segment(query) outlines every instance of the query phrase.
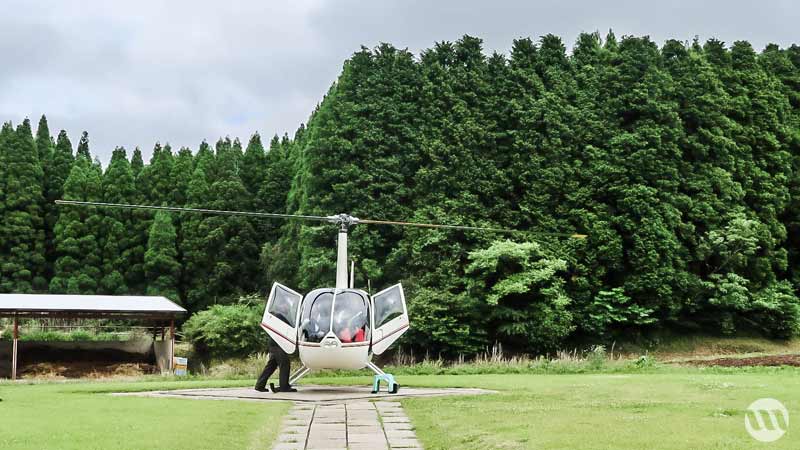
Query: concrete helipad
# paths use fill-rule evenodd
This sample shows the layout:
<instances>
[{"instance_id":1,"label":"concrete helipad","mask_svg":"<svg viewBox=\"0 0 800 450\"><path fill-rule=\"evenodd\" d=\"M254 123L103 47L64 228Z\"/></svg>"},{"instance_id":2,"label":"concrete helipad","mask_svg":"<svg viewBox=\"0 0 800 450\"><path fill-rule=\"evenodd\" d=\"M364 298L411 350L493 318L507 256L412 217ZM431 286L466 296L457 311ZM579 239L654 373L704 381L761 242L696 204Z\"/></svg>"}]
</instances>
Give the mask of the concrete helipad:
<instances>
[{"instance_id":1,"label":"concrete helipad","mask_svg":"<svg viewBox=\"0 0 800 450\"><path fill-rule=\"evenodd\" d=\"M122 393L111 394L118 396L137 396L266 402L271 401L290 401L295 402L284 423L272 450L300 450L341 449L358 450L423 449L422 445L417 439L412 423L396 400L406 398L488 394L496 391L461 388L401 388L397 394L390 394L384 390L376 394L371 394L371 386L343 386L297 385L298 393L282 393L258 392L251 388L214 388Z\"/></svg>"},{"instance_id":2,"label":"concrete helipad","mask_svg":"<svg viewBox=\"0 0 800 450\"><path fill-rule=\"evenodd\" d=\"M298 392L292 393L281 393L259 392L251 388L216 388L155 391L112 394L122 396L137 396L229 400L262 401L290 401L304 403L327 403L334 404L369 401L374 400L391 400L415 397L428 397L462 395L474 395L495 393L489 390L466 388L421 388L401 387L397 394L390 394L384 390L376 394L372 394L370 386L333 386L311 385L297 385Z\"/></svg>"}]
</instances>

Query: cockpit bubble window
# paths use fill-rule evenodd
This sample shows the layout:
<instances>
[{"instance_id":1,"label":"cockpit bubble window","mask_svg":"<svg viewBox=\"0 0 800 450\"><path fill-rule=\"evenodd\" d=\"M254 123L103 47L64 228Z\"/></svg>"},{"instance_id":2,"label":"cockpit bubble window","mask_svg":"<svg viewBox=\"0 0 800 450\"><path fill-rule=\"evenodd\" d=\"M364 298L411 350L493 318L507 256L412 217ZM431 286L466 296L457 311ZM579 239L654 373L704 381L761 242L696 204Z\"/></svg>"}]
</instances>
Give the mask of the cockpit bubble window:
<instances>
[{"instance_id":1,"label":"cockpit bubble window","mask_svg":"<svg viewBox=\"0 0 800 450\"><path fill-rule=\"evenodd\" d=\"M299 298L293 294L279 286L276 286L273 300L269 309L269 313L292 327L296 326L294 321L297 316L297 311L299 303Z\"/></svg>"},{"instance_id":2,"label":"cockpit bubble window","mask_svg":"<svg viewBox=\"0 0 800 450\"><path fill-rule=\"evenodd\" d=\"M366 342L369 338L369 304L363 296L355 292L340 292L336 297L333 316L333 331L342 343L349 343Z\"/></svg>"},{"instance_id":3,"label":"cockpit bubble window","mask_svg":"<svg viewBox=\"0 0 800 450\"><path fill-rule=\"evenodd\" d=\"M375 328L379 328L392 320L404 314L402 296L402 291L399 285L386 291L375 297Z\"/></svg>"},{"instance_id":4,"label":"cockpit bubble window","mask_svg":"<svg viewBox=\"0 0 800 450\"><path fill-rule=\"evenodd\" d=\"M331 313L333 302L333 294L329 291L325 292L313 291L308 294L303 302L303 307L300 326L300 338L301 342L310 342L319 343L330 330L331 317Z\"/></svg>"}]
</instances>

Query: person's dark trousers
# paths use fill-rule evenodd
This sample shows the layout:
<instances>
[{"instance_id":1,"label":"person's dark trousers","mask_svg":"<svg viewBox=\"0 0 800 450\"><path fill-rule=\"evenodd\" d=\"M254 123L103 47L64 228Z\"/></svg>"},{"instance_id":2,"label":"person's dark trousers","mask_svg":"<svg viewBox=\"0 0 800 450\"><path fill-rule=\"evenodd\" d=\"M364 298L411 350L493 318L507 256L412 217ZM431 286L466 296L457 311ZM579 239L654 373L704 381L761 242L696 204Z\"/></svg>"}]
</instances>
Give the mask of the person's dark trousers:
<instances>
[{"instance_id":1,"label":"person's dark trousers","mask_svg":"<svg viewBox=\"0 0 800 450\"><path fill-rule=\"evenodd\" d=\"M277 368L280 368L279 377L279 389L285 389L289 388L290 362L289 355L279 346L270 339L270 343L268 348L269 358L267 363L256 383L255 388L259 390L265 389L268 380Z\"/></svg>"}]
</instances>

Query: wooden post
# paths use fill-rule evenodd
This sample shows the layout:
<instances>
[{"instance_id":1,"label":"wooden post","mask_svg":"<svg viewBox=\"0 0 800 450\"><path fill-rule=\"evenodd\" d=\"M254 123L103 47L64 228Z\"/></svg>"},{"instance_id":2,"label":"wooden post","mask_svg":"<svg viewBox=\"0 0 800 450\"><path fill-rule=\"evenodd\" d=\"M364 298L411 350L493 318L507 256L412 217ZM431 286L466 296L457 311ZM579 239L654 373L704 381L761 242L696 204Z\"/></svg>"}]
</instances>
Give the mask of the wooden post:
<instances>
[{"instance_id":1,"label":"wooden post","mask_svg":"<svg viewBox=\"0 0 800 450\"><path fill-rule=\"evenodd\" d=\"M170 353L169 351L170 357L169 364L170 374L174 373L174 357L175 335L175 323L173 318L170 323Z\"/></svg>"},{"instance_id":2,"label":"wooden post","mask_svg":"<svg viewBox=\"0 0 800 450\"><path fill-rule=\"evenodd\" d=\"M17 380L18 349L18 319L15 313L14 320L13 338L12 361L12 380Z\"/></svg>"}]
</instances>

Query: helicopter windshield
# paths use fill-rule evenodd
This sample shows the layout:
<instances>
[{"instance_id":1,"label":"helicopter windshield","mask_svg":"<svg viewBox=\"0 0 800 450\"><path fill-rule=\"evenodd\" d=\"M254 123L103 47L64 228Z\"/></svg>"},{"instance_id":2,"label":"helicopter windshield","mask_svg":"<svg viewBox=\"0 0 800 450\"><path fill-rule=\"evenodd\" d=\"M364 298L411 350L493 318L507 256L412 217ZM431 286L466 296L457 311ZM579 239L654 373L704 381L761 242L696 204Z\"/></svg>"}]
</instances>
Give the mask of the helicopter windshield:
<instances>
[{"instance_id":1,"label":"helicopter windshield","mask_svg":"<svg viewBox=\"0 0 800 450\"><path fill-rule=\"evenodd\" d=\"M308 294L303 302L300 332L300 338L301 342L310 342L319 343L330 330L331 314L333 299L333 294L328 290L316 290Z\"/></svg>"},{"instance_id":2,"label":"helicopter windshield","mask_svg":"<svg viewBox=\"0 0 800 450\"><path fill-rule=\"evenodd\" d=\"M300 342L320 343L331 330L331 323L333 327L333 331L342 343L368 342L370 336L369 321L370 314L369 303L364 295L351 291L339 291L334 300L333 292L329 289L321 289L310 292L303 301L300 325Z\"/></svg>"},{"instance_id":3,"label":"helicopter windshield","mask_svg":"<svg viewBox=\"0 0 800 450\"><path fill-rule=\"evenodd\" d=\"M363 296L355 292L340 292L336 297L334 308L333 321L333 331L342 343L349 343L364 342L368 340L369 336L369 308L368 303Z\"/></svg>"}]
</instances>

